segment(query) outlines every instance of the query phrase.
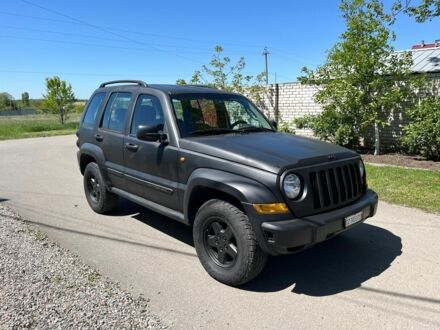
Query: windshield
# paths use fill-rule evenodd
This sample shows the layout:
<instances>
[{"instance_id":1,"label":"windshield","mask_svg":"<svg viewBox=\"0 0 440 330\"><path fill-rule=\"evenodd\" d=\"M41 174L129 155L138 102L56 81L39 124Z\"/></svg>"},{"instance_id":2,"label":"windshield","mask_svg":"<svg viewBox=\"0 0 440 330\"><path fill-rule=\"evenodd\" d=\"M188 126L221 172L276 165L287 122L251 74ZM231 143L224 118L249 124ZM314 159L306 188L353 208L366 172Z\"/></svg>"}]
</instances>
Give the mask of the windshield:
<instances>
[{"instance_id":1,"label":"windshield","mask_svg":"<svg viewBox=\"0 0 440 330\"><path fill-rule=\"evenodd\" d=\"M244 97L236 95L222 94L204 94L192 94L172 95L172 101L175 114L180 131L182 137L233 133L246 133L254 131L273 131L272 127L261 113Z\"/></svg>"}]
</instances>

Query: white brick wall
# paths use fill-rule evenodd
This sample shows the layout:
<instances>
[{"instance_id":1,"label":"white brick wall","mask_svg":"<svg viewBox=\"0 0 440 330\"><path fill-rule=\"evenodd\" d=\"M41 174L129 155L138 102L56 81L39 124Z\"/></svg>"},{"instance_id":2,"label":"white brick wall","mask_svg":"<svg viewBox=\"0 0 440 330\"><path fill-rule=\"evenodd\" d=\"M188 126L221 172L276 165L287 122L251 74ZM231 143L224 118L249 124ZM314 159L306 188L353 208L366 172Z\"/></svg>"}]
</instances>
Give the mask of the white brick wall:
<instances>
[{"instance_id":1,"label":"white brick wall","mask_svg":"<svg viewBox=\"0 0 440 330\"><path fill-rule=\"evenodd\" d=\"M322 111L322 107L314 101L314 97L317 91L317 86L303 85L297 82L292 83L287 83L279 84L279 119L290 123L296 118L302 117L306 115L314 115L318 114ZM405 119L398 112L390 117L389 122L390 126L386 127L381 130L381 140L382 148L387 149L393 149L398 148L398 141L403 132L402 128L405 123ZM274 111L275 101L275 84L267 86L261 107L269 118L274 119L275 117ZM428 76L434 80L438 94L440 91L440 73L435 73ZM313 136L312 131L307 129L296 129L296 134L309 136ZM366 141L368 143L372 143L370 136L370 142Z\"/></svg>"},{"instance_id":2,"label":"white brick wall","mask_svg":"<svg viewBox=\"0 0 440 330\"><path fill-rule=\"evenodd\" d=\"M302 85L296 82L294 83L289 83L279 84L279 119L284 121L291 122L296 118L302 117L306 115L312 115L317 114L322 111L321 106L314 101L314 96L317 90L315 86ZM271 118L275 118L274 109L275 103L275 85L269 85L266 90L264 101L264 106L266 114ZM312 130L304 129L300 130L296 128L296 133L302 135L313 136Z\"/></svg>"}]
</instances>

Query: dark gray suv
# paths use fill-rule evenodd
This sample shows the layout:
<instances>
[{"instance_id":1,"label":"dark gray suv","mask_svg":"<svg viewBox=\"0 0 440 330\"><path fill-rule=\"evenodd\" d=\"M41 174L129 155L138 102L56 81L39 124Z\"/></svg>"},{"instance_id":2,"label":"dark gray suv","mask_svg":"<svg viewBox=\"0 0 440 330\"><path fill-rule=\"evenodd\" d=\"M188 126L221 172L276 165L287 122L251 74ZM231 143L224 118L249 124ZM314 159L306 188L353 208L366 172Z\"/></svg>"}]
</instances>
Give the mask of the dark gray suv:
<instances>
[{"instance_id":1,"label":"dark gray suv","mask_svg":"<svg viewBox=\"0 0 440 330\"><path fill-rule=\"evenodd\" d=\"M274 255L297 252L336 235L376 214L377 194L367 188L365 168L358 154L342 147L312 139L276 132L276 123L270 121L244 96L203 86L148 85L142 81L125 80L102 83L87 103L78 132L78 162L84 181L85 195L92 209L99 213L109 212L116 206L118 197L125 198L192 227L196 251L203 266L213 278L230 285L239 285L251 280L263 269L268 254Z\"/></svg>"}]
</instances>

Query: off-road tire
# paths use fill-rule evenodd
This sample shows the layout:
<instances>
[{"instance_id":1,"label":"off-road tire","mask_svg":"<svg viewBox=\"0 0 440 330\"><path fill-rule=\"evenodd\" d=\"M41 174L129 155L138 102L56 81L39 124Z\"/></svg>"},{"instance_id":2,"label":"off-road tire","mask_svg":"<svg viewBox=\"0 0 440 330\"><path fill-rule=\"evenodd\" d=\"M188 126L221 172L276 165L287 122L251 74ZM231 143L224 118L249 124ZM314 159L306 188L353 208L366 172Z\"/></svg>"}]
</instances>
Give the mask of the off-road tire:
<instances>
[{"instance_id":1,"label":"off-road tire","mask_svg":"<svg viewBox=\"0 0 440 330\"><path fill-rule=\"evenodd\" d=\"M115 208L117 204L118 200L118 196L108 190L104 179L103 178L98 166L95 162L90 162L86 167L84 174L83 181L85 194L88 202L90 206L96 213L103 214L109 212Z\"/></svg>"},{"instance_id":2,"label":"off-road tire","mask_svg":"<svg viewBox=\"0 0 440 330\"><path fill-rule=\"evenodd\" d=\"M221 200L213 199L203 204L198 211L196 215L193 227L194 244L199 258L204 268L213 278L223 283L233 286L238 286L254 279L263 269L267 258L267 254L261 250L256 238L255 233L249 220L245 213L235 206L227 202ZM223 223L223 233L227 232L229 227L235 239L235 243L237 251L235 261L229 261L229 265L223 265L215 256L221 255L217 246L213 246L223 239L222 233L218 234L213 233L212 225L216 222ZM231 246L233 247L234 243L227 245L227 249ZM228 254L226 258L233 259Z\"/></svg>"}]
</instances>

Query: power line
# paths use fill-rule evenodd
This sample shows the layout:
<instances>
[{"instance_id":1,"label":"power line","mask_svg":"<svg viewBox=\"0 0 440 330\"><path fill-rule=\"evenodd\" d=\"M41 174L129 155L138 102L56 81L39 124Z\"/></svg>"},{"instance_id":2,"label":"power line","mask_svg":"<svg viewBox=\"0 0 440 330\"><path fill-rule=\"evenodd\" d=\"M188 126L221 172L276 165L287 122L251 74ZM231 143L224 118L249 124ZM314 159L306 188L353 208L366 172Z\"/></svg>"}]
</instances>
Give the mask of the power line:
<instances>
[{"instance_id":1,"label":"power line","mask_svg":"<svg viewBox=\"0 0 440 330\"><path fill-rule=\"evenodd\" d=\"M242 47L247 48L261 48L261 45L253 45L241 43L234 43L214 41L195 39L183 37L173 36L161 34L150 33L117 28L105 26L95 26L109 30L129 33L131 34L149 36L158 37L177 40L194 42L197 43L205 43L213 45L216 44L229 45L233 45ZM78 22L74 22L70 20L66 20L50 18L38 16L27 15L2 11L0 11L0 14L12 16L19 17L34 19L39 20L50 21L60 23L74 24L78 24ZM284 51L284 50L271 48L272 55L276 54L290 60L307 65L309 65L312 63L305 62L302 58ZM240 49L233 49L238 52Z\"/></svg>"},{"instance_id":2,"label":"power line","mask_svg":"<svg viewBox=\"0 0 440 330\"><path fill-rule=\"evenodd\" d=\"M56 31L49 30L39 29L25 27L6 25L0 24L0 27L3 28L17 30L27 31L34 32L38 32L55 34L69 36L86 38L113 41L120 41L127 42L126 40L120 39L109 38L103 37L93 36L82 34L73 33Z\"/></svg>"},{"instance_id":3,"label":"power line","mask_svg":"<svg viewBox=\"0 0 440 330\"><path fill-rule=\"evenodd\" d=\"M114 32L110 30L85 21L60 12L40 5L34 3L26 0L20 0L27 4L55 14L71 20L86 26L111 34L120 38L125 39L134 43L144 45L145 43L139 41L125 36L121 34ZM175 53L164 50L159 49L151 45L149 46L157 51L161 51L171 55L177 57L193 62L199 63L200 64L201 62L188 57L179 55Z\"/></svg>"},{"instance_id":4,"label":"power line","mask_svg":"<svg viewBox=\"0 0 440 330\"><path fill-rule=\"evenodd\" d=\"M158 37L183 41L187 41L197 43L204 43L212 45L220 44L222 45L241 46L245 52L249 52L249 50L245 50L244 48L261 48L261 46L242 44L244 43L234 43L214 41L203 40L193 39L182 37L173 36L158 34L141 32L137 31L123 29L113 28L105 26L99 26L109 30L124 32L137 35ZM34 16L0 11L0 15L7 15L16 17L20 17L33 19L56 22L72 24L78 25L79 23L65 20L54 19L43 17ZM234 50L238 52L240 50L234 47L233 51ZM8 27L15 28L19 28L10 26ZM188 46L189 49L193 47ZM255 54L258 52L255 50ZM51 31L50 31L52 33L56 33Z\"/></svg>"},{"instance_id":5,"label":"power line","mask_svg":"<svg viewBox=\"0 0 440 330\"><path fill-rule=\"evenodd\" d=\"M124 32L139 35L144 35L149 36L166 38L192 42L201 43L216 44L217 42L206 40L195 39L191 38L167 35L163 34L151 33L136 31L105 26L93 24L83 21L49 8L44 7L26 0L20 0L29 5L34 6L39 8L53 13L69 19L70 20L65 20L49 18L39 16L35 16L19 14L10 12L0 11L0 14L9 15L20 17L32 18L33 19L44 20L62 23L75 24L79 24L88 26L92 25L99 28L104 29L108 32L108 30L115 31ZM221 42L222 45L240 46L250 48L261 48L261 45L254 45L239 43L225 42Z\"/></svg>"},{"instance_id":6,"label":"power line","mask_svg":"<svg viewBox=\"0 0 440 330\"><path fill-rule=\"evenodd\" d=\"M59 20L48 18L47 19L39 17L38 19L42 19L59 22L82 25L114 36L118 38L116 41L120 42L123 40L136 44L149 47L148 49L144 48L131 48L106 45L99 45L87 43L59 40L36 38L9 36L4 36L2 37L20 39L33 40L47 42L61 43L103 47L116 48L145 51L155 51L168 54L177 57L193 62L200 63L201 65L201 62L190 57L180 55L173 51L157 47L153 44L149 44L116 32L114 28L100 26L77 18L32 2L27 0L21 0L23 3L57 15L67 19L68 20ZM267 55L265 53L266 67L266 82L268 82L268 70L267 57L268 53L266 48ZM16 16L23 16L31 17L28 15L12 14ZM126 30L129 33L139 33L137 32ZM192 40L188 38L177 38L183 40L185 39ZM202 41L191 40L195 42L200 42ZM31 16L35 18L37 17Z\"/></svg>"},{"instance_id":7,"label":"power line","mask_svg":"<svg viewBox=\"0 0 440 330\"><path fill-rule=\"evenodd\" d=\"M24 27L20 27L8 25L1 25L0 23L0 28L4 28L9 29L26 31L44 33L54 34L61 35L91 39L111 41L120 42L131 42L126 40L122 39L109 38L73 33L54 31L50 30L38 29ZM191 50L193 54L194 52L199 53L207 53L212 54L212 51L209 51L205 48L197 48L186 46L152 43L145 43L145 44L162 47L171 47L174 49ZM236 53L242 54L237 51L228 51L228 53L233 53L238 52ZM21 36L17 36L17 38L22 38ZM11 38L14 36L7 36ZM104 44L99 46L105 46ZM38 40L37 38L33 40ZM47 39L43 41L48 41ZM143 49L147 50L146 48Z\"/></svg>"},{"instance_id":8,"label":"power line","mask_svg":"<svg viewBox=\"0 0 440 330\"><path fill-rule=\"evenodd\" d=\"M54 43L63 44L78 45L82 45L90 47L101 47L105 48L126 50L137 51L146 51L150 52L152 51L145 48L139 48L119 46L105 45L101 44L80 42L60 40L46 39L40 38L26 37L14 36L0 35L0 38L37 41ZM76 73L70 72L64 72L56 73L52 72L34 71L23 71L5 70L1 70L0 72L18 73L57 74L77 75L88 76L125 76L129 75L134 76L145 76L145 74L109 74L105 75L101 74ZM261 72L244 72L244 74L250 74L255 75ZM290 79L292 78L278 73L278 76ZM163 76L161 75L157 75L158 77ZM171 76L175 75L168 75Z\"/></svg>"},{"instance_id":9,"label":"power line","mask_svg":"<svg viewBox=\"0 0 440 330\"><path fill-rule=\"evenodd\" d=\"M25 74L39 74L58 75L91 76L95 76L99 77L104 76L130 76L149 77L147 76L154 77L176 77L176 74L160 74L142 73L136 72L138 73L96 73L74 72L52 71L34 71L18 70L0 69L0 72L4 73ZM258 74L255 72L242 72L245 74L253 75Z\"/></svg>"},{"instance_id":10,"label":"power line","mask_svg":"<svg viewBox=\"0 0 440 330\"><path fill-rule=\"evenodd\" d=\"M14 39L21 40L27 40L45 42L61 44L74 45L79 45L91 47L108 48L114 49L129 50L136 51L151 52L168 53L168 50L158 49L153 49L153 50L145 48L139 48L123 46L117 46L102 44L91 43L76 41L71 41L51 39L40 38L30 37L17 36L5 35L0 35L0 38ZM212 52L206 51L181 51L179 52L194 53L204 53L209 54Z\"/></svg>"},{"instance_id":11,"label":"power line","mask_svg":"<svg viewBox=\"0 0 440 330\"><path fill-rule=\"evenodd\" d=\"M204 43L214 45L220 43L224 45L238 46L248 48L261 48L261 45L253 45L241 43L221 42L217 41L196 39L191 38L167 35L163 34L150 33L125 29L110 27L109 26L95 25L103 28L114 31L124 32L132 34L139 35L158 37L177 40L194 42L197 43ZM0 11L0 14L11 16L27 18L38 20L48 21L60 23L73 24L77 24L79 23L68 20L57 19L38 16L29 15Z\"/></svg>"},{"instance_id":12,"label":"power line","mask_svg":"<svg viewBox=\"0 0 440 330\"><path fill-rule=\"evenodd\" d=\"M186 41L197 43L207 43L212 45L216 44L229 45L234 45L246 48L261 48L261 45L252 45L240 43L233 43L213 41L194 39L182 37L159 34L149 33L124 29L120 29L106 26L95 26L108 30L124 32L137 35L149 36L158 37L177 40ZM43 17L20 14L2 11L0 11L0 14L18 17L21 17L39 20L50 21L59 23L76 24L80 23L67 20L58 19ZM292 55L280 50L272 49L272 53L285 58L286 60L299 63L306 65L313 65L310 63L306 62L300 58ZM232 51L243 54L243 51L248 54L257 54L257 51L255 49L255 53L244 49L241 51L238 49L234 49L227 52L229 53ZM153 45L168 47L163 44L154 44ZM50 33L56 33L51 31L43 31ZM127 40L124 38L127 42L132 42L132 40ZM94 38L100 38L99 36ZM102 38L103 40L107 38ZM185 48L180 46L178 47ZM107 39L111 40L110 38Z\"/></svg>"},{"instance_id":13,"label":"power line","mask_svg":"<svg viewBox=\"0 0 440 330\"><path fill-rule=\"evenodd\" d=\"M4 11L0 11L0 14L5 15L17 17L20 17L33 19L47 21L62 23L76 24L78 24L73 22L64 20L49 18L36 16L28 15L21 14L8 12Z\"/></svg>"},{"instance_id":14,"label":"power line","mask_svg":"<svg viewBox=\"0 0 440 330\"><path fill-rule=\"evenodd\" d=\"M149 77L147 76L156 77L175 77L175 74L162 74L140 73L132 73L134 74L128 73L94 73L72 72L49 71L36 71L14 70L4 70L0 69L0 72L4 73L25 74L39 74L58 75L62 75L85 76L94 76L99 77L110 76L108 77L115 76L130 76Z\"/></svg>"}]
</instances>

